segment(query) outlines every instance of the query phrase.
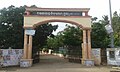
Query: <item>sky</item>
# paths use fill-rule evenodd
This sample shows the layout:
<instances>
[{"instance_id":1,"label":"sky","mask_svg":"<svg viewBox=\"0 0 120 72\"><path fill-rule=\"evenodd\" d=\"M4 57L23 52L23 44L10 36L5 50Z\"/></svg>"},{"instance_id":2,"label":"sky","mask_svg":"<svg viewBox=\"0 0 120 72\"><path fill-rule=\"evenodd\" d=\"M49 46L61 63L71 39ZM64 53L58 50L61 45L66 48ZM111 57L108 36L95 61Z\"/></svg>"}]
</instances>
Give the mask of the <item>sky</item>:
<instances>
[{"instance_id":1,"label":"sky","mask_svg":"<svg viewBox=\"0 0 120 72\"><path fill-rule=\"evenodd\" d=\"M98 17L98 19L102 19L103 14L104 15L108 15L109 17L109 0L0 0L0 9L1 9L5 7L9 7L7 6L13 5L17 7L25 5L29 6L34 5L39 6L37 7L48 8L90 8L89 15L93 17ZM120 12L120 6L119 2L120 0L111 0L112 10L112 14L114 11L118 11L119 14ZM63 27L62 28L65 26L61 25L60 25L61 27L59 28Z\"/></svg>"}]
</instances>

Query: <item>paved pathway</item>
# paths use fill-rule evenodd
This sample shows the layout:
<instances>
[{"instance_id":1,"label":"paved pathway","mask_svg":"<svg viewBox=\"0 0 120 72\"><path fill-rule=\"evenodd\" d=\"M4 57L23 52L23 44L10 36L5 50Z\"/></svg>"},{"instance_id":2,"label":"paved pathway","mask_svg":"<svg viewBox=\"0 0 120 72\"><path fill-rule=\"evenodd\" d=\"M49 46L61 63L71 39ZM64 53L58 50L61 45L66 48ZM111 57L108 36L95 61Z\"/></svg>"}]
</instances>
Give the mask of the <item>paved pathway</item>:
<instances>
[{"instance_id":1,"label":"paved pathway","mask_svg":"<svg viewBox=\"0 0 120 72\"><path fill-rule=\"evenodd\" d=\"M1 69L0 72L110 72L110 70L112 70L110 66L108 67L104 66L106 67L99 67L101 66L95 67L96 66L92 67L87 67L77 63L71 63L64 59L56 56L50 55L41 55L41 58L40 63L36 64L35 63L32 67L28 68L13 67L9 67L5 69L5 67L2 71Z\"/></svg>"}]
</instances>

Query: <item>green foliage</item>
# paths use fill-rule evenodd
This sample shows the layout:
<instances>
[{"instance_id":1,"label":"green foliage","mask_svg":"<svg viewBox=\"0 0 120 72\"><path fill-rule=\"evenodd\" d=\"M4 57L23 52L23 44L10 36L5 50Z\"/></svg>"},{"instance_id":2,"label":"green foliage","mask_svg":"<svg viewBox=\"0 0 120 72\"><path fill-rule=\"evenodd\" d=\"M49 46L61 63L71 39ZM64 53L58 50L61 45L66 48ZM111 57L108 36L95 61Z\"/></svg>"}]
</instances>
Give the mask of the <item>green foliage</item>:
<instances>
[{"instance_id":1,"label":"green foliage","mask_svg":"<svg viewBox=\"0 0 120 72\"><path fill-rule=\"evenodd\" d=\"M112 22L112 24L114 32L114 42L115 46L120 46L120 17L117 12L114 12Z\"/></svg>"},{"instance_id":2,"label":"green foliage","mask_svg":"<svg viewBox=\"0 0 120 72\"><path fill-rule=\"evenodd\" d=\"M15 48L23 48L23 16L25 9L25 8L21 6L22 7L17 7L10 5L12 6L7 7L9 8L4 8L0 10L0 48L10 48L8 47Z\"/></svg>"},{"instance_id":3,"label":"green foliage","mask_svg":"<svg viewBox=\"0 0 120 72\"><path fill-rule=\"evenodd\" d=\"M107 15L103 15L105 16L102 16L103 20L101 20L101 22L104 26L105 25L109 24L109 19Z\"/></svg>"},{"instance_id":4,"label":"green foliage","mask_svg":"<svg viewBox=\"0 0 120 72\"><path fill-rule=\"evenodd\" d=\"M49 48L46 47L47 41L48 36L51 37L55 36L51 33L56 30L58 26L56 25L52 26L51 24L45 23L47 24L43 24L37 27L36 27L35 31L36 30L35 36L33 36L33 46L32 50L33 48L32 52L33 50L32 55L34 60L35 58L33 57L37 57L35 56L40 57L38 56L40 49L41 51L44 47L45 51L49 51L47 49ZM36 61L35 59L34 61Z\"/></svg>"},{"instance_id":5,"label":"green foliage","mask_svg":"<svg viewBox=\"0 0 120 72\"><path fill-rule=\"evenodd\" d=\"M109 43L109 38L108 34L107 34L105 29L104 24L98 23L93 23L92 28L91 41L92 39L92 48L104 48L108 47Z\"/></svg>"},{"instance_id":6,"label":"green foliage","mask_svg":"<svg viewBox=\"0 0 120 72\"><path fill-rule=\"evenodd\" d=\"M33 47L38 48L42 47L42 46L46 45L48 36L50 37L54 37L55 36L51 33L54 31L59 27L57 25L51 26L53 25L46 23L48 24L43 24L37 27L36 30L35 36L33 38Z\"/></svg>"},{"instance_id":7,"label":"green foliage","mask_svg":"<svg viewBox=\"0 0 120 72\"><path fill-rule=\"evenodd\" d=\"M64 46L63 41L63 36L60 34L54 37L49 37L47 40L47 46L49 49L53 49L54 51L58 51L59 49L59 47L63 47Z\"/></svg>"},{"instance_id":8,"label":"green foliage","mask_svg":"<svg viewBox=\"0 0 120 72\"><path fill-rule=\"evenodd\" d=\"M50 37L48 38L47 43L48 48L54 49L52 50L56 53L60 53L64 55L64 56L67 55L68 55L72 57L81 57L82 52L81 51L82 47L81 49L82 37L82 29L81 31L79 27L77 27L66 25L67 26L64 30L59 32L57 35L58 36L52 37L54 38ZM61 48L63 49L58 49Z\"/></svg>"},{"instance_id":9,"label":"green foliage","mask_svg":"<svg viewBox=\"0 0 120 72\"><path fill-rule=\"evenodd\" d=\"M81 46L82 40L82 30L81 32L80 28L72 26L68 26L67 24L67 28L66 28L62 31L57 34L57 36L53 37L54 38L50 37L48 38L47 43L48 48L50 48L56 51L60 50L59 49L59 47L67 48L69 46Z\"/></svg>"},{"instance_id":10,"label":"green foliage","mask_svg":"<svg viewBox=\"0 0 120 72\"><path fill-rule=\"evenodd\" d=\"M6 49L10 47L13 48L23 48L23 47L24 41L23 43L24 36L23 21L24 23L23 17L25 10L25 8L26 6L17 7L13 6L9 6L8 8L4 8L0 10L0 48L6 48ZM34 49L37 50L44 45L45 45L47 41L46 41L48 36L54 37L53 36L55 35L52 35L52 32L56 30L58 26L52 26L52 25L47 23L37 27L36 29L36 33L34 37L33 38L33 45ZM33 5L30 7L38 7L34 5ZM37 49L34 48L39 48Z\"/></svg>"},{"instance_id":11,"label":"green foliage","mask_svg":"<svg viewBox=\"0 0 120 72\"><path fill-rule=\"evenodd\" d=\"M99 18L95 17L94 17L90 20L95 21Z\"/></svg>"},{"instance_id":12,"label":"green foliage","mask_svg":"<svg viewBox=\"0 0 120 72\"><path fill-rule=\"evenodd\" d=\"M82 42L82 29L81 31L79 27L70 26L66 26L68 27L63 31L63 36L64 42L63 40L64 45L69 45L76 46L80 46Z\"/></svg>"}]
</instances>

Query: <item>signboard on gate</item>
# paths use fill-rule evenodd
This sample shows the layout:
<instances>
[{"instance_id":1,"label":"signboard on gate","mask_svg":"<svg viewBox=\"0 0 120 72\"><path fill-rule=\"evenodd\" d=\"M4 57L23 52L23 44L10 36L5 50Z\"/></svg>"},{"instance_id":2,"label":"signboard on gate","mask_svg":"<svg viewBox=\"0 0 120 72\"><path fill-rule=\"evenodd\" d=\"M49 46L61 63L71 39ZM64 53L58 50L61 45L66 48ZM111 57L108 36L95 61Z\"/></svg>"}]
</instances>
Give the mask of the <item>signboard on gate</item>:
<instances>
[{"instance_id":1,"label":"signboard on gate","mask_svg":"<svg viewBox=\"0 0 120 72\"><path fill-rule=\"evenodd\" d=\"M82 12L72 11L73 12L65 11L31 11L31 13L30 11L31 15L35 15L46 16L82 16Z\"/></svg>"},{"instance_id":2,"label":"signboard on gate","mask_svg":"<svg viewBox=\"0 0 120 72\"><path fill-rule=\"evenodd\" d=\"M34 35L35 34L35 30L29 29L27 30L25 30L25 34L30 35Z\"/></svg>"}]
</instances>

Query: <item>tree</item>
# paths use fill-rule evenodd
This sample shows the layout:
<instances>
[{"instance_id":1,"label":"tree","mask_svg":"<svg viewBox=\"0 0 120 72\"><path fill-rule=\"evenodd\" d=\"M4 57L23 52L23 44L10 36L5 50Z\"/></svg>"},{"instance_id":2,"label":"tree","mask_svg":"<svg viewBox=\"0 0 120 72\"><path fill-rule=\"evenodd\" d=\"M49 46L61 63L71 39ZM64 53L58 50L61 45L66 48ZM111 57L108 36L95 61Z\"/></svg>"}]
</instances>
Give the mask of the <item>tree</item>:
<instances>
[{"instance_id":1,"label":"tree","mask_svg":"<svg viewBox=\"0 0 120 72\"><path fill-rule=\"evenodd\" d=\"M110 39L109 41L109 36L106 31L104 25L105 24L102 24L98 22L99 23L93 23L92 28L91 41L92 39L92 48L107 48L110 43L109 44Z\"/></svg>"},{"instance_id":2,"label":"tree","mask_svg":"<svg viewBox=\"0 0 120 72\"><path fill-rule=\"evenodd\" d=\"M79 27L77 27L66 25L68 27L66 28L62 31L61 31L54 37L53 38L49 37L47 41L47 45L49 49L50 48L56 51L60 48L58 47L68 48L66 47L73 46L80 46L81 48L82 38L82 29L81 31Z\"/></svg>"},{"instance_id":3,"label":"tree","mask_svg":"<svg viewBox=\"0 0 120 72\"><path fill-rule=\"evenodd\" d=\"M95 17L94 17L90 20L95 21L99 18Z\"/></svg>"},{"instance_id":4,"label":"tree","mask_svg":"<svg viewBox=\"0 0 120 72\"><path fill-rule=\"evenodd\" d=\"M58 51L59 47L63 47L64 46L63 41L63 35L59 33L60 34L56 34L58 35L54 37L49 37L47 40L47 46L50 50L51 49L55 51Z\"/></svg>"},{"instance_id":5,"label":"tree","mask_svg":"<svg viewBox=\"0 0 120 72\"><path fill-rule=\"evenodd\" d=\"M37 27L36 30L35 36L33 38L33 45L35 48L39 48L47 44L47 38L49 37L53 37L55 36L51 33L54 31L58 28L58 25L51 26L53 25L46 23L48 24L43 24Z\"/></svg>"},{"instance_id":6,"label":"tree","mask_svg":"<svg viewBox=\"0 0 120 72\"><path fill-rule=\"evenodd\" d=\"M36 30L35 36L33 36L33 49L32 47L33 51L32 49L33 53L32 51L32 56L34 60L33 63L35 63L39 62L39 51L42 50L45 46L46 48L47 41L48 36L49 37L53 37L55 36L51 33L56 30L58 26L56 25L53 26L53 25L46 23L47 24L43 24L39 26L37 26L35 30Z\"/></svg>"},{"instance_id":7,"label":"tree","mask_svg":"<svg viewBox=\"0 0 120 72\"><path fill-rule=\"evenodd\" d=\"M63 46L70 46L68 45L75 46L81 46L82 40L82 29L81 31L79 27L70 26L66 26L68 27L66 28L62 31L57 34L58 35L53 38L50 38L46 41L48 41L47 44L50 48L52 48ZM50 46L51 46L52 47L50 47Z\"/></svg>"},{"instance_id":8,"label":"tree","mask_svg":"<svg viewBox=\"0 0 120 72\"><path fill-rule=\"evenodd\" d=\"M117 12L116 10L113 15L112 21L112 25L114 33L114 42L115 46L120 46L120 17Z\"/></svg>"},{"instance_id":9,"label":"tree","mask_svg":"<svg viewBox=\"0 0 120 72\"><path fill-rule=\"evenodd\" d=\"M24 33L23 24L25 23L23 23L24 21L23 16L25 11L25 7L27 6L24 6L16 7L12 5L7 8L4 8L0 10L0 48L6 48L6 49L11 47L12 48L17 49L15 48L19 49L23 48L23 47L24 41L23 43L24 35L23 37ZM52 31L57 29L57 26L52 26L51 24L45 23L47 24L44 24L40 26L39 25L36 29L36 33L33 40L33 46L37 48L40 47L42 47L45 43L46 45L47 36L55 36L53 35L52 35ZM38 7L34 5L33 5L30 7Z\"/></svg>"},{"instance_id":10,"label":"tree","mask_svg":"<svg viewBox=\"0 0 120 72\"><path fill-rule=\"evenodd\" d=\"M9 47L14 48L23 48L23 15L25 10L24 6L18 7L16 7L12 5L7 8L4 8L0 10L0 48L11 48Z\"/></svg>"},{"instance_id":11,"label":"tree","mask_svg":"<svg viewBox=\"0 0 120 72\"><path fill-rule=\"evenodd\" d=\"M76 46L80 46L82 42L82 29L81 31L79 27L70 26L67 26L66 30L65 28L63 32L64 45L69 45Z\"/></svg>"}]
</instances>

